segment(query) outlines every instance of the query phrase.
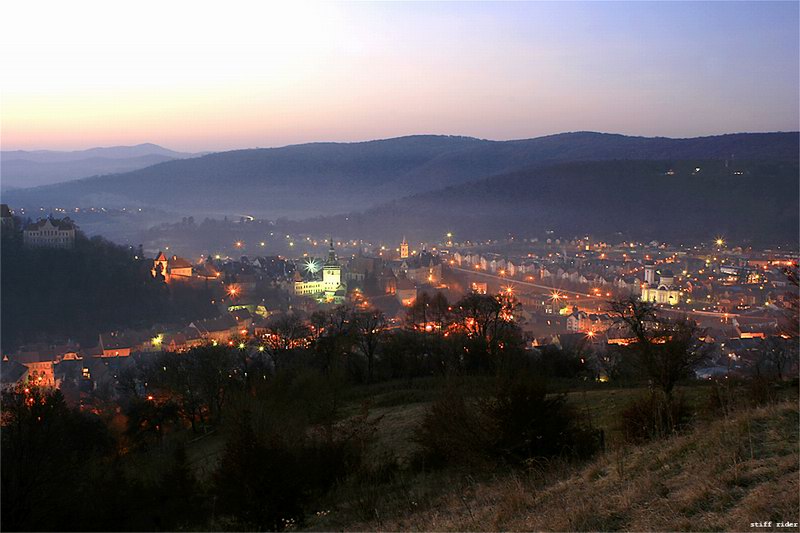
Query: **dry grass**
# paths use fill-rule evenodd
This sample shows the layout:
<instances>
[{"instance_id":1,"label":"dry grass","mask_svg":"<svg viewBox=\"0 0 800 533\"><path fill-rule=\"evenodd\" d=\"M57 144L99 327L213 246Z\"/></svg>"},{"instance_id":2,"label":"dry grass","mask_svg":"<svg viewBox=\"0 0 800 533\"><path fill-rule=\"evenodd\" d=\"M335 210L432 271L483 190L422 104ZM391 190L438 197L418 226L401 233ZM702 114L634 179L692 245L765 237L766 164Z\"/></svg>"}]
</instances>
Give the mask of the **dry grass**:
<instances>
[{"instance_id":1,"label":"dry grass","mask_svg":"<svg viewBox=\"0 0 800 533\"><path fill-rule=\"evenodd\" d=\"M796 401L740 412L730 417L700 424L693 432L636 448L617 448L582 468L559 465L533 469L528 474L507 474L483 481L443 474L401 481L403 491L385 487L396 501L388 501L372 487L373 496L362 502L366 510L357 524L348 520L347 504L312 526L320 529L373 530L485 531L507 530L584 531L689 531L705 530L748 531L752 521L797 521L800 517L798 477L798 409Z\"/></svg>"}]
</instances>

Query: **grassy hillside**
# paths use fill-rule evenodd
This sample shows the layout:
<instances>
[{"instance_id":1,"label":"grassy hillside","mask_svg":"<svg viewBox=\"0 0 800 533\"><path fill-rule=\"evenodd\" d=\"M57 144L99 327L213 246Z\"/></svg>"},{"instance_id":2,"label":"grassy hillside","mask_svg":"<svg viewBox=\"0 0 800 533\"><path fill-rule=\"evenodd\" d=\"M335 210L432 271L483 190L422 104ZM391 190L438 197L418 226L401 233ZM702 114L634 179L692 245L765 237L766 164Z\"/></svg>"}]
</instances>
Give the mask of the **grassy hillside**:
<instances>
[{"instance_id":1,"label":"grassy hillside","mask_svg":"<svg viewBox=\"0 0 800 533\"><path fill-rule=\"evenodd\" d=\"M322 510L313 529L472 531L506 530L609 531L725 530L730 531L750 530L751 521L798 521L798 408L795 400L766 407L746 410L727 418L699 423L692 432L637 448L618 447L585 466L577 467L555 463L531 465L529 472L501 474L477 479L470 472L421 475L415 478L399 476L375 494L349 487L349 500L338 501L338 507Z\"/></svg>"}]
</instances>

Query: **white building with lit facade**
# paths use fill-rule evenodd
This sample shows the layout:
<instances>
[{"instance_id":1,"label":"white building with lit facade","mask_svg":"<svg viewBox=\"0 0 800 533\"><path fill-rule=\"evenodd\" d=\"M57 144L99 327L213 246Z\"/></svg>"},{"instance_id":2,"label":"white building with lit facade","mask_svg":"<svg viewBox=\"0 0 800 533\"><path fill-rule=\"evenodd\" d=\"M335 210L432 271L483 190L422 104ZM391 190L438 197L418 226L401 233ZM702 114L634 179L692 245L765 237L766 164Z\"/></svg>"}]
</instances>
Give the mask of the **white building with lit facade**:
<instances>
[{"instance_id":1,"label":"white building with lit facade","mask_svg":"<svg viewBox=\"0 0 800 533\"><path fill-rule=\"evenodd\" d=\"M671 270L656 271L653 265L647 265L645 268L645 282L642 286L641 300L647 302L658 304L673 305L680 304L682 292L674 283L674 275ZM655 282L655 275L659 274L659 280L657 284Z\"/></svg>"},{"instance_id":2,"label":"white building with lit facade","mask_svg":"<svg viewBox=\"0 0 800 533\"><path fill-rule=\"evenodd\" d=\"M40 220L35 223L28 225L23 232L23 241L26 246L35 247L66 248L72 248L75 243L76 228L73 222L69 218L59 219L48 218Z\"/></svg>"},{"instance_id":3,"label":"white building with lit facade","mask_svg":"<svg viewBox=\"0 0 800 533\"><path fill-rule=\"evenodd\" d=\"M342 277L342 268L338 260L331 240L327 259L321 267L315 260L310 259L304 263L302 269L306 272L305 277L299 270L295 272L294 291L295 295L312 297L321 303L331 303L340 304L345 302L347 286ZM321 278L319 274L321 269Z\"/></svg>"}]
</instances>

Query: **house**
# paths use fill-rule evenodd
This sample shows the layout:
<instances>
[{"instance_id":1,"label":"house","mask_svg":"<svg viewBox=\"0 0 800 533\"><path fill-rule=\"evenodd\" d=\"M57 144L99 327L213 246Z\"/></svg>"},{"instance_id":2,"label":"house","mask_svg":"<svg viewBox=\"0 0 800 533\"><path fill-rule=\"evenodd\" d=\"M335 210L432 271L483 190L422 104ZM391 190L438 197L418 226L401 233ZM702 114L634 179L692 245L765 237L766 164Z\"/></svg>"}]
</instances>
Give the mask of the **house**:
<instances>
[{"instance_id":1,"label":"house","mask_svg":"<svg viewBox=\"0 0 800 533\"><path fill-rule=\"evenodd\" d=\"M35 247L65 248L70 248L74 247L76 231L76 226L67 216L63 219L52 219L54 218L41 219L35 223L28 225L23 232L23 242L26 246Z\"/></svg>"},{"instance_id":2,"label":"house","mask_svg":"<svg viewBox=\"0 0 800 533\"><path fill-rule=\"evenodd\" d=\"M12 390L18 386L27 383L28 379L28 368L24 365L15 361L12 361L5 357L0 362L0 389L4 392Z\"/></svg>"},{"instance_id":3,"label":"house","mask_svg":"<svg viewBox=\"0 0 800 533\"><path fill-rule=\"evenodd\" d=\"M196 321L191 323L190 326L196 329L202 338L207 341L226 342L230 339L237 337L239 334L239 326L235 318L229 314L216 318Z\"/></svg>"},{"instance_id":4,"label":"house","mask_svg":"<svg viewBox=\"0 0 800 533\"><path fill-rule=\"evenodd\" d=\"M476 293L484 295L488 293L488 282L471 282L471 290Z\"/></svg>"},{"instance_id":5,"label":"house","mask_svg":"<svg viewBox=\"0 0 800 533\"><path fill-rule=\"evenodd\" d=\"M238 329L240 334L245 335L247 331L253 322L253 317L251 313L245 308L241 308L233 310L229 313L236 321Z\"/></svg>"},{"instance_id":6,"label":"house","mask_svg":"<svg viewBox=\"0 0 800 533\"><path fill-rule=\"evenodd\" d=\"M567 317L567 321L566 325L568 333L575 333L580 332L585 330L586 325L585 323L588 318L588 314L586 312L577 310L577 308L573 308L573 312Z\"/></svg>"},{"instance_id":7,"label":"house","mask_svg":"<svg viewBox=\"0 0 800 533\"><path fill-rule=\"evenodd\" d=\"M164 334L161 346L166 350L172 352L182 352L204 344L204 340L197 329L193 327L187 327L177 332Z\"/></svg>"},{"instance_id":8,"label":"house","mask_svg":"<svg viewBox=\"0 0 800 533\"><path fill-rule=\"evenodd\" d=\"M378 289L384 294L395 295L397 288L397 278L392 270L384 265L376 278Z\"/></svg>"},{"instance_id":9,"label":"house","mask_svg":"<svg viewBox=\"0 0 800 533\"><path fill-rule=\"evenodd\" d=\"M0 221L3 228L13 228L14 224L14 221L12 213L7 204L0 204Z\"/></svg>"},{"instance_id":10,"label":"house","mask_svg":"<svg viewBox=\"0 0 800 533\"><path fill-rule=\"evenodd\" d=\"M509 260L506 265L506 274L511 277L516 276L518 273L518 268L513 262Z\"/></svg>"},{"instance_id":11,"label":"house","mask_svg":"<svg viewBox=\"0 0 800 533\"><path fill-rule=\"evenodd\" d=\"M397 279L396 290L396 299L405 307L411 306L417 297L417 287L412 281L405 277L401 277Z\"/></svg>"},{"instance_id":12,"label":"house","mask_svg":"<svg viewBox=\"0 0 800 533\"><path fill-rule=\"evenodd\" d=\"M169 274L171 278L191 278L193 274L193 266L191 262L183 258L174 255L170 258L168 266Z\"/></svg>"},{"instance_id":13,"label":"house","mask_svg":"<svg viewBox=\"0 0 800 533\"><path fill-rule=\"evenodd\" d=\"M413 257L404 260L400 267L400 272L405 274L408 279L419 284L424 284L437 285L441 283L442 277L442 264L439 257L424 251Z\"/></svg>"}]
</instances>

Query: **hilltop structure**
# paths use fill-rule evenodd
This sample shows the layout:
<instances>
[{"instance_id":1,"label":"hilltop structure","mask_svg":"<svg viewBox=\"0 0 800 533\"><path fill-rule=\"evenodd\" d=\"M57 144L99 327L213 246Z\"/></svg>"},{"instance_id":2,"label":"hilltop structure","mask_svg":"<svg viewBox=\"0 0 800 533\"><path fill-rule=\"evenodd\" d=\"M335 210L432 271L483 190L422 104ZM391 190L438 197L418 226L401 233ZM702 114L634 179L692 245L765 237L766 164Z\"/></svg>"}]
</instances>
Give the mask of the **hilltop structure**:
<instances>
[{"instance_id":1,"label":"hilltop structure","mask_svg":"<svg viewBox=\"0 0 800 533\"><path fill-rule=\"evenodd\" d=\"M75 243L76 227L74 223L67 217L63 219L52 219L54 218L41 219L35 223L28 225L23 232L23 241L26 246L37 247L62 248L73 248Z\"/></svg>"},{"instance_id":2,"label":"hilltop structure","mask_svg":"<svg viewBox=\"0 0 800 533\"><path fill-rule=\"evenodd\" d=\"M172 279L192 279L194 272L194 268L191 262L175 255L168 259L163 252L159 252L153 262L153 267L150 272L154 278L160 273L168 283Z\"/></svg>"}]
</instances>

